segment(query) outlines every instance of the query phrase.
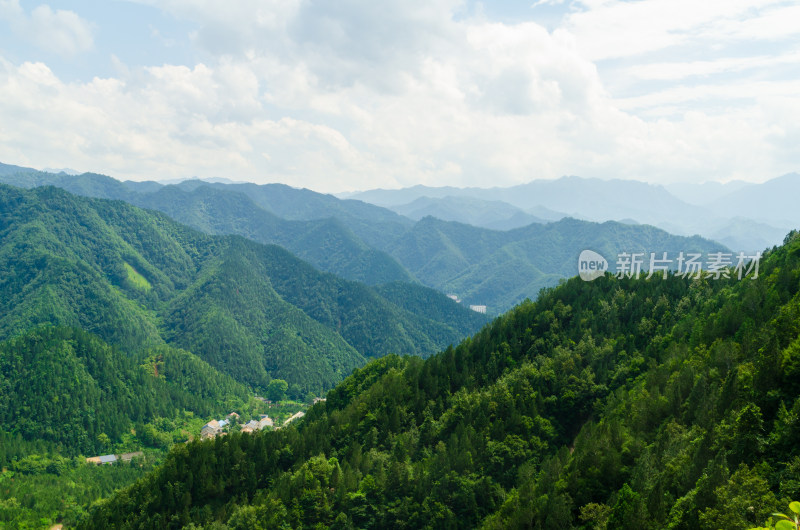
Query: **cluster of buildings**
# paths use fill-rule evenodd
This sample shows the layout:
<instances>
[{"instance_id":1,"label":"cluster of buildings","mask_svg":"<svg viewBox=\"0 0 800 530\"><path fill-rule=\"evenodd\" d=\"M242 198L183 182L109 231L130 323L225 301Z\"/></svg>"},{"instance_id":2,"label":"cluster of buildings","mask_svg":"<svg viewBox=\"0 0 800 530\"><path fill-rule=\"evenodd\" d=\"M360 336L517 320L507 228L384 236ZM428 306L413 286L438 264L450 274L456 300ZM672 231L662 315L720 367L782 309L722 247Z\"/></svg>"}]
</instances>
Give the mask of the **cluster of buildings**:
<instances>
[{"instance_id":1,"label":"cluster of buildings","mask_svg":"<svg viewBox=\"0 0 800 530\"><path fill-rule=\"evenodd\" d=\"M469 309L482 314L486 314L487 306L485 305L469 305ZM461 303L461 299L457 295L453 294L447 294L447 297L451 299L457 303Z\"/></svg>"},{"instance_id":2,"label":"cluster of buildings","mask_svg":"<svg viewBox=\"0 0 800 530\"><path fill-rule=\"evenodd\" d=\"M231 412L225 419L219 420L212 420L204 425L201 430L201 438L204 439L214 438L226 434L226 428L233 424L238 424L239 416L236 412ZM273 420L263 413L258 421L252 420L241 427L241 432L251 432L263 430L265 428L274 426Z\"/></svg>"},{"instance_id":3,"label":"cluster of buildings","mask_svg":"<svg viewBox=\"0 0 800 530\"><path fill-rule=\"evenodd\" d=\"M212 420L202 426L200 435L202 439L212 439L218 436L224 436L228 432L230 425L239 424L240 415L235 412L231 412L226 418L219 420ZM134 458L143 457L144 453L140 451L116 455L112 454L90 457L86 457L86 462L98 465L109 465L119 462L129 462ZM246 423L241 426L241 432L245 433L249 433L263 430L268 427L277 429L281 428L275 426L272 418L265 414L261 414L259 420L252 420ZM296 420L303 417L305 413L300 411L288 418L283 425L287 425ZM313 403L324 402L325 398L315 398Z\"/></svg>"},{"instance_id":4,"label":"cluster of buildings","mask_svg":"<svg viewBox=\"0 0 800 530\"><path fill-rule=\"evenodd\" d=\"M224 435L230 430L230 426L236 424L240 424L240 417L236 412L232 412L224 419L210 421L203 426L200 433L201 439L212 439L218 436ZM240 431L244 433L249 433L263 430L268 427L278 429L304 416L305 412L299 411L290 417L280 426L276 426L273 419L266 414L261 414L259 420L252 420L241 425ZM271 407L274 403L262 397L257 396L255 397ZM311 405L326 401L325 398L315 397Z\"/></svg>"},{"instance_id":5,"label":"cluster of buildings","mask_svg":"<svg viewBox=\"0 0 800 530\"><path fill-rule=\"evenodd\" d=\"M266 415L261 415L260 421L252 420L246 424L242 427L241 432L251 432L263 430L266 427L274 427L274 421Z\"/></svg>"}]
</instances>

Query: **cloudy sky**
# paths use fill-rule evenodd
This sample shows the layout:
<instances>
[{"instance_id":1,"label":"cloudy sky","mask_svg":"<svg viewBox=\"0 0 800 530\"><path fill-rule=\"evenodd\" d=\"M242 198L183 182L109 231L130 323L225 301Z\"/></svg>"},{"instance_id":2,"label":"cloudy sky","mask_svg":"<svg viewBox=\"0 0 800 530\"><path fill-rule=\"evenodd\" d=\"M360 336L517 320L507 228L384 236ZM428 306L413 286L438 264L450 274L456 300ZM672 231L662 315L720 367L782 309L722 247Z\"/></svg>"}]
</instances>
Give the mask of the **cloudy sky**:
<instances>
[{"instance_id":1,"label":"cloudy sky","mask_svg":"<svg viewBox=\"0 0 800 530\"><path fill-rule=\"evenodd\" d=\"M0 162L43 168L71 168L138 180L197 176L284 183L328 192L419 184L470 186L508 185L569 174L605 178L635 178L657 183L738 179L762 181L800 168L800 3L771 0L509 0L486 2L447 0L175 0L38 2L0 0Z\"/></svg>"}]
</instances>

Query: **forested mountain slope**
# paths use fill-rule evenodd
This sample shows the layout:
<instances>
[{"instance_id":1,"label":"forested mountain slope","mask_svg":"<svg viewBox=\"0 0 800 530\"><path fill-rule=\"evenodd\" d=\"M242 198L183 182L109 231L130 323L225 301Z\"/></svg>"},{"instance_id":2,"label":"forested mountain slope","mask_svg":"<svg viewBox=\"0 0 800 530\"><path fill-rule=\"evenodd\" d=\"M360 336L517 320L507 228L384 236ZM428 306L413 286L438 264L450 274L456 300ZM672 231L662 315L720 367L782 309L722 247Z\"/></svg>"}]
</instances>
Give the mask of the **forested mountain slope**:
<instances>
[{"instance_id":1,"label":"forested mountain slope","mask_svg":"<svg viewBox=\"0 0 800 530\"><path fill-rule=\"evenodd\" d=\"M96 507L81 528L179 527L190 524L218 528L678 528L739 529L758 524L799 494L800 378L800 234L795 232L760 262L759 278L689 279L679 277L618 280L608 275L590 283L575 278L508 312L471 338L428 359L389 356L366 365L329 392L327 402L314 406L298 426L260 435L232 436L175 448L162 468Z\"/></svg>"},{"instance_id":2,"label":"forested mountain slope","mask_svg":"<svg viewBox=\"0 0 800 530\"><path fill-rule=\"evenodd\" d=\"M322 219L334 217L341 220L367 244L379 248L383 241L397 237L413 224L413 221L390 210L357 200L341 200L331 195L319 193L306 189L298 189L282 184L271 184L259 185L251 183L235 184L208 183L218 190L242 192L251 198L256 204L282 218L292 220L305 220ZM184 188L191 188L198 185L208 185L201 181L185 181L177 186Z\"/></svg>"},{"instance_id":3,"label":"forested mountain slope","mask_svg":"<svg viewBox=\"0 0 800 530\"><path fill-rule=\"evenodd\" d=\"M415 281L413 277L389 255L366 243L352 229L373 242L403 232L412 221L382 208L358 201L341 201L334 197L281 185L213 184L202 181L185 181L177 185L166 186L155 182L121 182L107 176L91 173L78 175L54 174L15 166L1 165L0 179L3 183L26 188L53 185L82 196L122 200L141 207L162 211L181 223L212 234L237 234L261 243L279 245L324 271L333 273L344 278L373 285L396 281Z\"/></svg>"},{"instance_id":4,"label":"forested mountain slope","mask_svg":"<svg viewBox=\"0 0 800 530\"><path fill-rule=\"evenodd\" d=\"M322 270L333 273L344 278L374 285L396 281L415 282L414 278L389 255L366 244L348 228L344 222L335 217L294 220L286 220L257 205L252 198L243 192L203 184L195 186L168 186L147 194L128 195L129 202L145 207L162 211L177 221L212 234L237 234L261 243L279 245Z\"/></svg>"},{"instance_id":5,"label":"forested mountain slope","mask_svg":"<svg viewBox=\"0 0 800 530\"><path fill-rule=\"evenodd\" d=\"M280 245L320 269L349 279L376 285L398 281L419 282L431 288L457 295L467 304L487 305L490 314L498 314L527 298L535 298L541 288L554 285L561 279L575 274L578 255L587 248L602 252L612 264L618 252L699 252L706 253L724 250L723 246L705 239L674 236L650 226L634 226L611 222L601 224L571 219L545 224L538 223L508 231L493 230L426 217L416 223L390 210L356 200L340 200L333 196L279 184L222 184L192 180L169 186L153 182L120 182L105 176L88 173L80 175L53 174L13 167L0 174L1 181L24 187L52 184L82 195L125 200L136 205L165 212L178 221L209 233L241 235L258 242Z\"/></svg>"},{"instance_id":6,"label":"forested mountain slope","mask_svg":"<svg viewBox=\"0 0 800 530\"><path fill-rule=\"evenodd\" d=\"M109 444L118 441L135 426L141 426L158 418L172 418L182 411L189 411L202 417L223 413L228 407L247 402L247 392L244 386L221 374L190 353L165 346L155 347L136 355L116 350L97 337L77 329L46 326L32 330L21 336L0 343L0 423L5 431L26 440L44 444L62 455L95 454L109 449ZM3 448L0 463L7 464L8 448Z\"/></svg>"},{"instance_id":7,"label":"forested mountain slope","mask_svg":"<svg viewBox=\"0 0 800 530\"><path fill-rule=\"evenodd\" d=\"M0 271L0 339L14 336L42 324L76 327L90 332L130 353L165 343L188 349L224 373L256 389L265 387L272 377L290 381L294 395L323 392L367 359L389 353L430 354L476 330L486 320L440 295L428 293L431 310L414 313L382 297L375 289L322 273L278 247L261 245L239 237L204 235L172 221L164 215L120 202L81 198L50 186L26 191L0 185ZM446 321L436 320L442 312L452 311Z\"/></svg>"},{"instance_id":8,"label":"forested mountain slope","mask_svg":"<svg viewBox=\"0 0 800 530\"><path fill-rule=\"evenodd\" d=\"M558 279L575 275L581 250L590 249L604 255L613 271L618 253L642 253L649 258L650 254L666 252L674 258L680 251L703 253L726 251L724 246L699 237L675 236L652 226L642 225L633 226L611 221L602 224L568 218L548 224L535 224L507 231L497 231L425 217L403 236L392 243L388 251L424 284L459 296L467 303L488 305L493 312L501 311L556 283Z\"/></svg>"}]
</instances>

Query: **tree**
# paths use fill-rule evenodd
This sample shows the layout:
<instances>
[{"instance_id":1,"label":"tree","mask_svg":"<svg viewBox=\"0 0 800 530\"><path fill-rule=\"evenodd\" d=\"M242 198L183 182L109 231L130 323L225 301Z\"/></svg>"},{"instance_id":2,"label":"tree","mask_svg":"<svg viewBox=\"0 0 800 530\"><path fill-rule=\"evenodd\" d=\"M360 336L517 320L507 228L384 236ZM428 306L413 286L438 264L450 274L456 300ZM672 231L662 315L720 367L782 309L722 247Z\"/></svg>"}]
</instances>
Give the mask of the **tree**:
<instances>
[{"instance_id":1,"label":"tree","mask_svg":"<svg viewBox=\"0 0 800 530\"><path fill-rule=\"evenodd\" d=\"M270 400L275 401L280 401L285 399L288 388L288 384L285 380L279 379L272 379L269 384L267 388L267 395Z\"/></svg>"},{"instance_id":2,"label":"tree","mask_svg":"<svg viewBox=\"0 0 800 530\"><path fill-rule=\"evenodd\" d=\"M700 515L700 522L702 527L711 529L724 528L741 528L762 520L770 515L777 505L775 495L771 492L768 482L759 474L758 469L742 464L737 471L733 474L728 482L715 489L716 505L706 509Z\"/></svg>"},{"instance_id":3,"label":"tree","mask_svg":"<svg viewBox=\"0 0 800 530\"><path fill-rule=\"evenodd\" d=\"M102 432L97 435L97 439L98 441L101 445L104 451L105 450L109 448L110 448L111 442L110 438L109 437L106 433Z\"/></svg>"},{"instance_id":4,"label":"tree","mask_svg":"<svg viewBox=\"0 0 800 530\"><path fill-rule=\"evenodd\" d=\"M607 527L625 529L642 528L644 520L641 516L641 498L639 494L631 489L626 482L618 493L617 500L611 509L608 519Z\"/></svg>"}]
</instances>

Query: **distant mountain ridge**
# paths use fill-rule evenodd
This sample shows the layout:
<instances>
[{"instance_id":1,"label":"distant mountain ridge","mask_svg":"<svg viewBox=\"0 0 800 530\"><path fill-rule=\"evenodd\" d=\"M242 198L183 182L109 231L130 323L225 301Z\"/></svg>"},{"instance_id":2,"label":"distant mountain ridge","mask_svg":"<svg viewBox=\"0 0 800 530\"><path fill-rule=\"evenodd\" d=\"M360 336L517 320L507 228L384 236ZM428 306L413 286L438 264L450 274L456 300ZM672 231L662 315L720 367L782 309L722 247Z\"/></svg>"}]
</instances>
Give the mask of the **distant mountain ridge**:
<instances>
[{"instance_id":1,"label":"distant mountain ridge","mask_svg":"<svg viewBox=\"0 0 800 530\"><path fill-rule=\"evenodd\" d=\"M668 234L654 231L630 215L619 215L619 228L607 229L595 224L562 223L550 228L540 222L508 230L494 230L461 223L429 221L428 211L441 210L448 201L452 216L477 223L478 216L472 212L485 212L484 224L500 223L504 228L514 225L516 218L554 221L566 217L561 211L580 210L584 203L591 205L580 219L610 212L610 206L591 206L605 194L611 194L620 208L626 204L622 194L627 184L618 180L610 192L601 181L593 181L578 195L567 193L570 185L582 185L585 179L573 177L564 182L547 184L564 197L545 207L528 202L533 215L509 204L508 200L524 201L534 188L547 195L534 183L513 190L493 188L496 198L451 197L457 188L435 189L443 198L428 200L414 215L427 214L416 222L388 209L358 200L345 199L279 184L222 184L191 180L168 186L153 182L120 182L106 176L89 173L77 176L53 175L30 170L0 175L0 180L23 187L52 184L82 195L116 199L162 211L183 223L212 234L237 234L262 243L278 244L324 271L373 285L394 282L415 282L460 297L466 305L486 305L490 314L497 314L526 298L534 298L542 287L555 285L560 278L575 275L579 241L598 250L655 252L681 248L708 251L725 247L706 241L672 239L667 248L656 248L668 240ZM671 197L663 188L637 183L632 186L644 197ZM746 241L757 239L760 245L777 232L772 227L758 225ZM428 192L432 189L419 186L401 193L403 201L412 193ZM678 204L688 212L697 208L672 198L670 204ZM647 212L648 201L644 200L635 213ZM560 255L560 261L554 261L546 255ZM593 234L594 239L584 237L583 232Z\"/></svg>"},{"instance_id":2,"label":"distant mountain ridge","mask_svg":"<svg viewBox=\"0 0 800 530\"><path fill-rule=\"evenodd\" d=\"M504 188L467 188L415 186L397 190L378 189L341 195L353 199L358 199L395 209L424 197L440 200L445 197L478 198L485 201L500 201L519 209L536 214L531 208L543 206L576 218L598 222L613 220L634 220L639 223L653 225L679 235L700 235L738 245L735 250L753 251L779 244L786 233L800 225L800 212L793 203L794 197L800 196L800 175L793 173L759 184L733 182L725 185L714 183L660 186L632 180L586 178L567 176L552 180L535 180L528 183ZM686 198L692 194L703 195L690 202L679 199L669 189ZM750 223L748 229L742 234L741 226Z\"/></svg>"},{"instance_id":3,"label":"distant mountain ridge","mask_svg":"<svg viewBox=\"0 0 800 530\"><path fill-rule=\"evenodd\" d=\"M448 196L440 198L420 197L407 204L390 207L393 211L417 221L428 215L446 221L454 221L479 227L500 230L508 230L525 226L535 223L543 224L549 220L538 217L502 201L491 201L470 197L461 197Z\"/></svg>"},{"instance_id":4,"label":"distant mountain ridge","mask_svg":"<svg viewBox=\"0 0 800 530\"><path fill-rule=\"evenodd\" d=\"M334 217L316 220L286 220L259 206L243 191L222 190L206 185L194 187L167 186L145 195L131 196L128 200L140 206L155 209L166 213L176 220L209 233L218 234L238 234L261 243L280 245L322 270L333 273L345 278L373 285L397 281L415 282L414 277L389 255L366 244L342 221Z\"/></svg>"},{"instance_id":5,"label":"distant mountain ridge","mask_svg":"<svg viewBox=\"0 0 800 530\"><path fill-rule=\"evenodd\" d=\"M305 190L296 190L299 197L289 200L284 199L293 189L283 185L269 185L264 189L251 184L213 184L197 180L182 181L179 185L165 185L152 181L119 181L104 175L86 173L76 176L46 173L31 169L0 165L0 182L24 188L53 185L82 196L120 200L142 207L162 211L180 222L209 233L241 235L262 243L280 245L325 271L372 285L396 281L416 281L406 270L389 256L364 242L380 240L382 229L391 234L401 233L414 222L391 212L359 201L346 201L343 208L338 199ZM302 203L304 211L289 218L278 217L288 211L287 204ZM378 210L378 218L370 223L370 214ZM345 220L347 224L335 221L334 216ZM323 235L327 243L322 244Z\"/></svg>"}]
</instances>

